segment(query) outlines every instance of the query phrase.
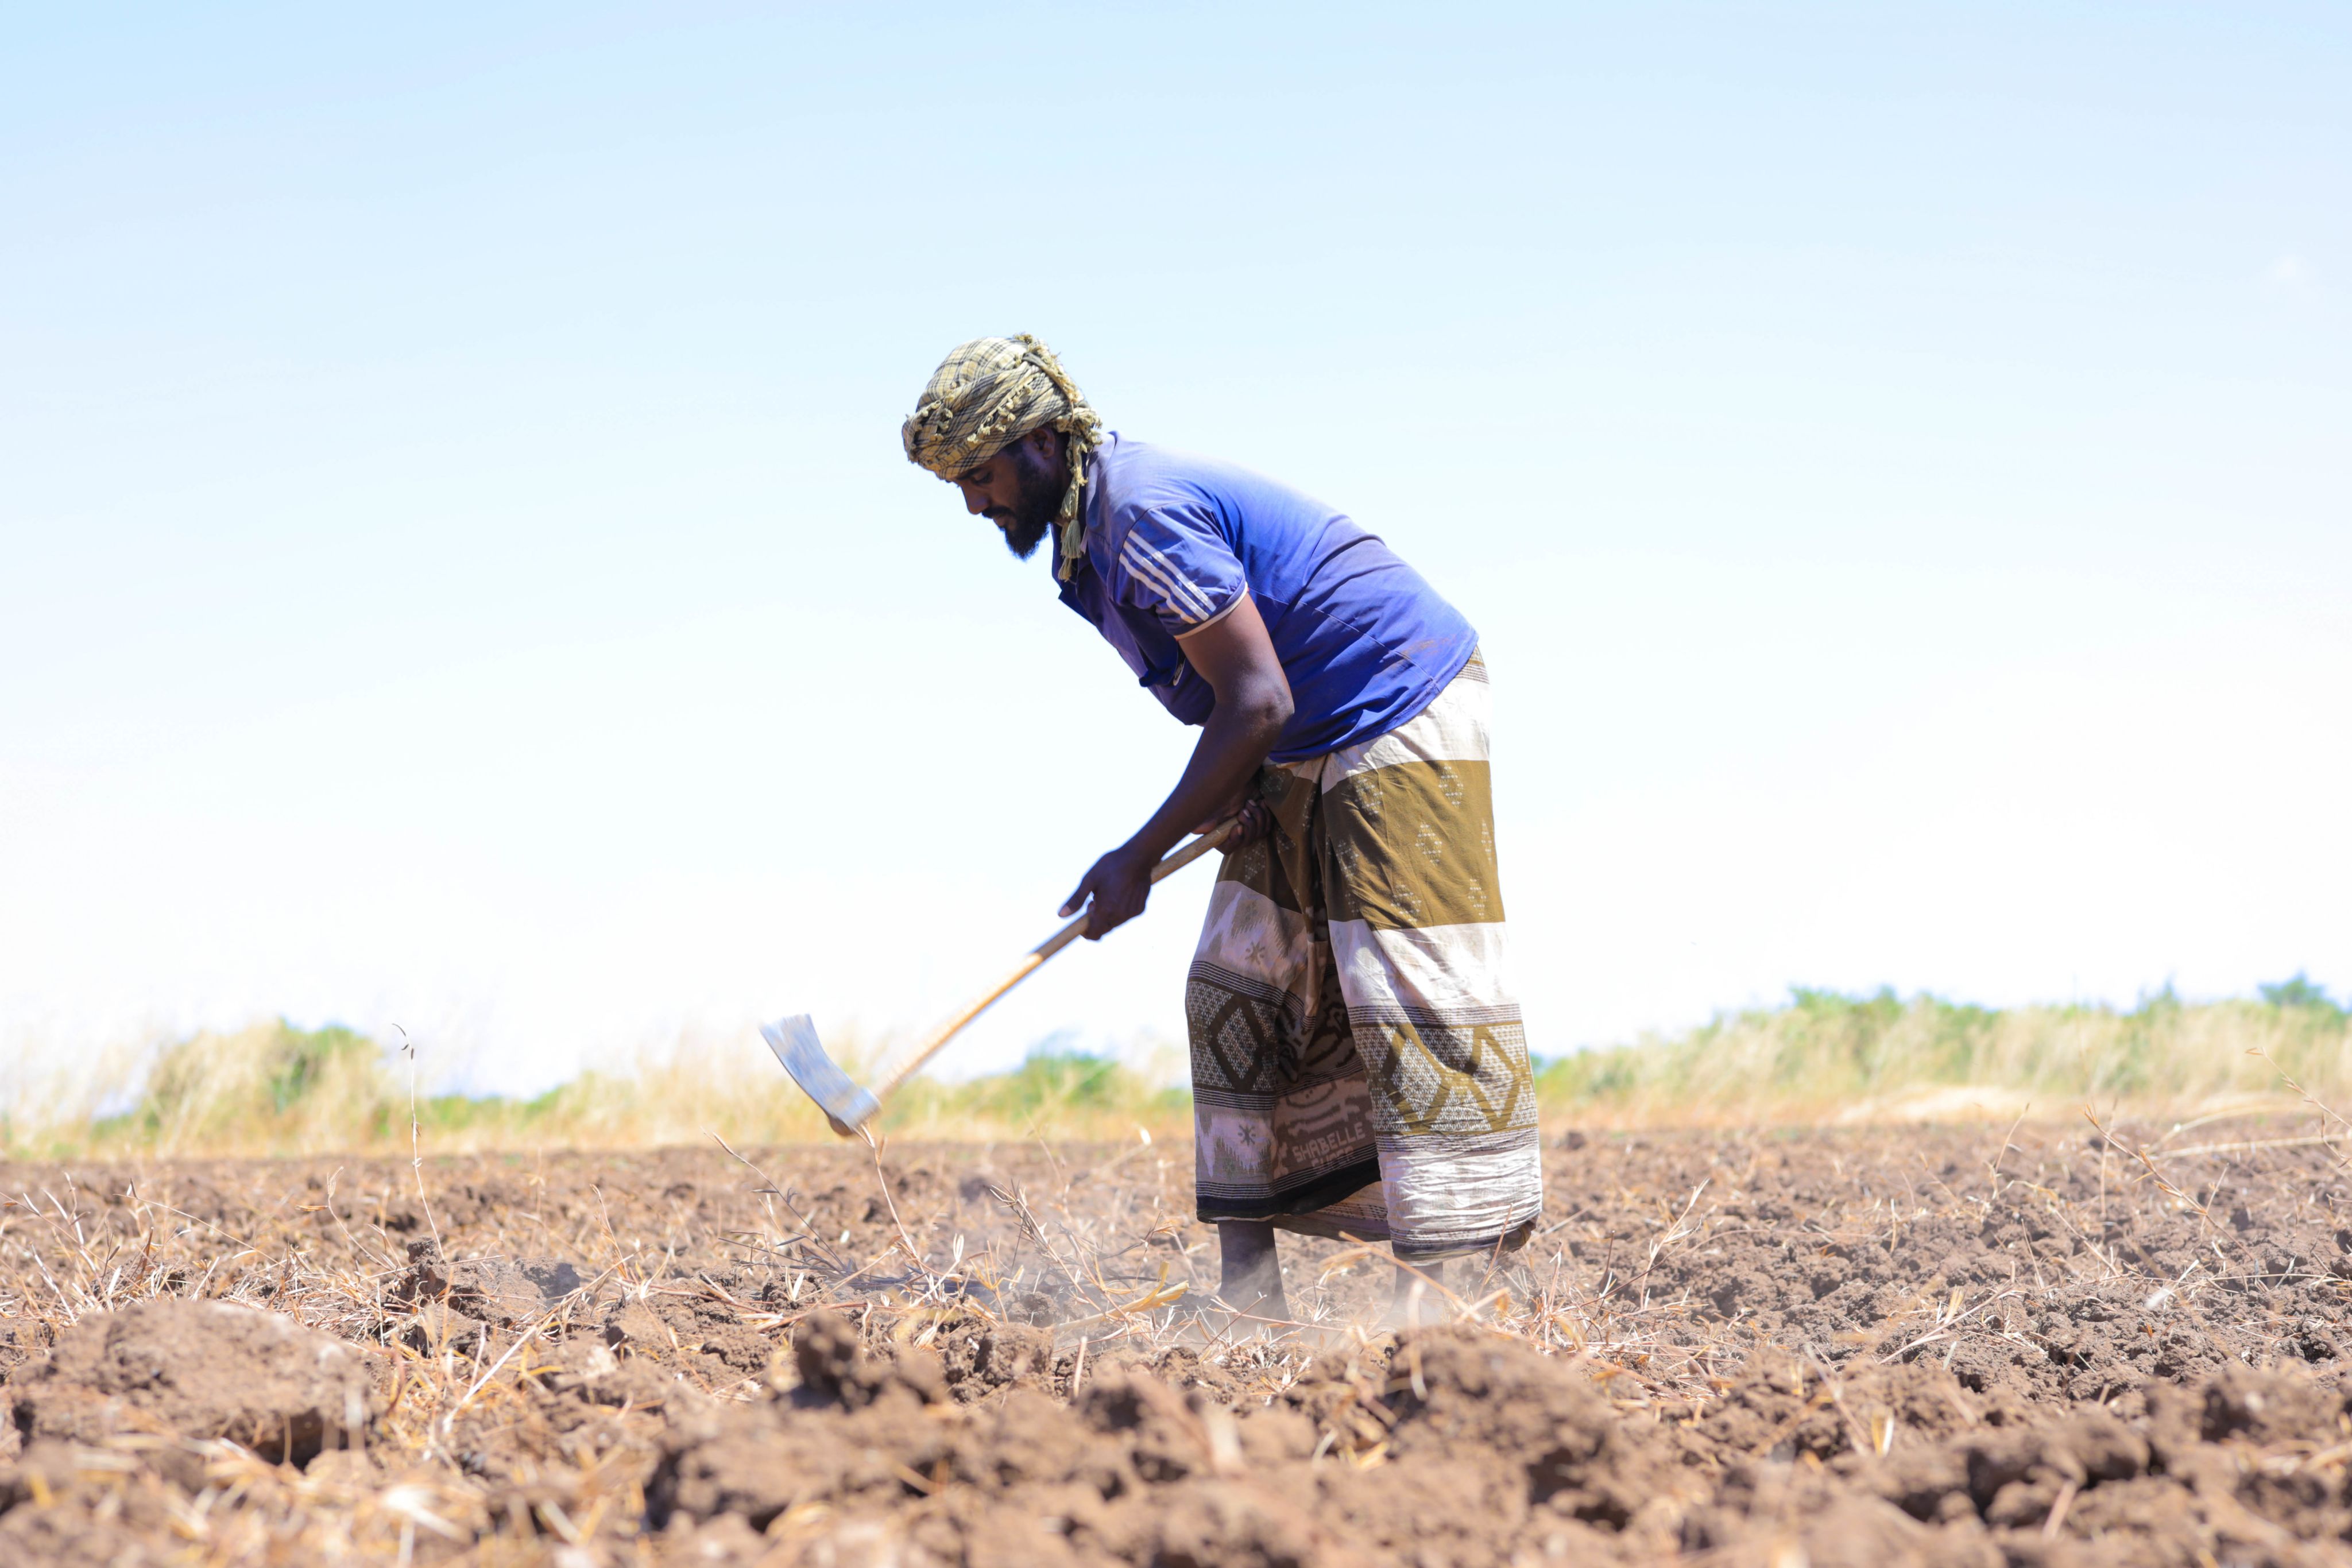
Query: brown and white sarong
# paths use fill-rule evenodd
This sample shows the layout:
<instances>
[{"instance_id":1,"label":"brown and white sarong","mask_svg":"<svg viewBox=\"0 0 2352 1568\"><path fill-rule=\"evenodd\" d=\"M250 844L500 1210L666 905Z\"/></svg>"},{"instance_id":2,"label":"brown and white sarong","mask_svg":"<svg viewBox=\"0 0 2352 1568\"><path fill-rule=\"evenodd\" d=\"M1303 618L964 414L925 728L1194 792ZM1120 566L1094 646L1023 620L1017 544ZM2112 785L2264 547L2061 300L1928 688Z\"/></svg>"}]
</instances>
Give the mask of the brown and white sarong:
<instances>
[{"instance_id":1,"label":"brown and white sarong","mask_svg":"<svg viewBox=\"0 0 2352 1568\"><path fill-rule=\"evenodd\" d=\"M1486 666L1477 654L1423 714L1379 738L1301 762L1268 765L1259 790L1276 824L1270 838L1226 856L1189 977L1187 1004L1195 1117L1197 1213L1202 1220L1263 1220L1308 1234L1389 1240L1399 1258L1431 1260L1520 1244L1541 1207L1540 1142L1523 1021L1503 975L1505 926L1492 829Z\"/></svg>"}]
</instances>

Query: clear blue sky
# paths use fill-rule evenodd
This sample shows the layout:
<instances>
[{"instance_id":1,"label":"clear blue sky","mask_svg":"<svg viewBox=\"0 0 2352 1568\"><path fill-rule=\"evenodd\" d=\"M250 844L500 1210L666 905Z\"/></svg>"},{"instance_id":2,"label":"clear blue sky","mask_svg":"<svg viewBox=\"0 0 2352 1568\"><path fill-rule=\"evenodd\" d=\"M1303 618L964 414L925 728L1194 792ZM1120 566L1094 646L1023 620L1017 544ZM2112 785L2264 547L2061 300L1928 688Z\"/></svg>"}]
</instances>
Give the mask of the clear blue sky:
<instances>
[{"instance_id":1,"label":"clear blue sky","mask_svg":"<svg viewBox=\"0 0 2352 1568\"><path fill-rule=\"evenodd\" d=\"M515 1089L682 1032L744 1051L750 1019L793 1009L877 1031L918 1028L1041 934L1078 872L1149 813L1189 745L1027 565L898 455L896 426L940 352L979 332L1040 332L1118 429L1250 463L1381 530L1479 624L1496 670L1505 885L1534 1045L1554 1052L1815 986L1918 988L1985 1002L2238 992L2295 970L2352 985L2352 13L2338 5L793 7L11 8L0 26L0 1049L38 1059L276 1013L417 1033L450 1081ZM1206 880L1195 874L1110 944L1061 959L973 1037L963 1067L1000 1064L1056 1031L1097 1046L1181 1038L1181 980Z\"/></svg>"}]
</instances>

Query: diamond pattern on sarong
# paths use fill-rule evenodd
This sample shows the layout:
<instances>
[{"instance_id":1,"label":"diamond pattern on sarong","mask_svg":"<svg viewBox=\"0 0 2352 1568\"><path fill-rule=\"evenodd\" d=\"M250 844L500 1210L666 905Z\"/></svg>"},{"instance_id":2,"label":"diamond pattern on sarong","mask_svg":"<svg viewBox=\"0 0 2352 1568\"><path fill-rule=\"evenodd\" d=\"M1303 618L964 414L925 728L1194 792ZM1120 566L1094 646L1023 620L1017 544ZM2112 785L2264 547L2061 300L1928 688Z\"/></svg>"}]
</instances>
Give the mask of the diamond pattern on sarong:
<instances>
[{"instance_id":1,"label":"diamond pattern on sarong","mask_svg":"<svg viewBox=\"0 0 2352 1568\"><path fill-rule=\"evenodd\" d=\"M1298 1057L1298 1030L1283 1006L1213 981L1188 978L1186 999L1192 1075L1195 1085L1242 1092L1274 1093L1290 1077Z\"/></svg>"},{"instance_id":2,"label":"diamond pattern on sarong","mask_svg":"<svg viewBox=\"0 0 2352 1568\"><path fill-rule=\"evenodd\" d=\"M1360 1041L1378 1040L1364 1050L1382 1133L1406 1136L1501 1132L1536 1125L1536 1113L1531 1064L1526 1050L1524 1026L1515 1019L1454 1026L1385 1018L1357 1022Z\"/></svg>"},{"instance_id":3,"label":"diamond pattern on sarong","mask_svg":"<svg viewBox=\"0 0 2352 1568\"><path fill-rule=\"evenodd\" d=\"M1361 1071L1349 1028L1348 1010L1326 947L1318 945L1319 960L1314 964L1323 994L1310 1013L1297 996L1197 961L1188 976L1185 1005L1194 1086L1245 1093L1280 1094Z\"/></svg>"}]
</instances>

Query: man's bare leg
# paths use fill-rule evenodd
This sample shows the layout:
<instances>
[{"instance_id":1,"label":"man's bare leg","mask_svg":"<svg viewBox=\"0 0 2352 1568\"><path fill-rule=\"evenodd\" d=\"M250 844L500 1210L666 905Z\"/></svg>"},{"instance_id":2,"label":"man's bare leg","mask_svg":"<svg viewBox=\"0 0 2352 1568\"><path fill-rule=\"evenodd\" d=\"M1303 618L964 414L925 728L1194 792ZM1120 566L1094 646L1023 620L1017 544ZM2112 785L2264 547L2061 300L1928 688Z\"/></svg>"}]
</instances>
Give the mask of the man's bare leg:
<instances>
[{"instance_id":1,"label":"man's bare leg","mask_svg":"<svg viewBox=\"0 0 2352 1568\"><path fill-rule=\"evenodd\" d=\"M1286 1320L1289 1316L1276 1248L1275 1228L1269 1221L1223 1221L1218 1223L1222 1271L1219 1296L1228 1307L1251 1317Z\"/></svg>"}]
</instances>

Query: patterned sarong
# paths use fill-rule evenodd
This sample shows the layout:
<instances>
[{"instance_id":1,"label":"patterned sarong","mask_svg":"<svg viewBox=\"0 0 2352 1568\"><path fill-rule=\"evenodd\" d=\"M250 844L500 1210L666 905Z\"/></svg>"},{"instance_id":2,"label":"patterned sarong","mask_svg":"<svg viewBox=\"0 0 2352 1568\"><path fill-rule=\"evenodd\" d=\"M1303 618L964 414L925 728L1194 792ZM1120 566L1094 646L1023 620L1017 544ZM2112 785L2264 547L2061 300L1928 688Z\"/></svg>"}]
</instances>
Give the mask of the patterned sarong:
<instances>
[{"instance_id":1,"label":"patterned sarong","mask_svg":"<svg viewBox=\"0 0 2352 1568\"><path fill-rule=\"evenodd\" d=\"M1196 1193L1202 1220L1266 1219L1298 1232L1389 1240L1398 1257L1424 1261L1521 1244L1541 1207L1540 1144L1523 1022L1502 976L1505 930L1492 824L1486 667L1477 654L1422 715L1373 741L1263 771L1259 791L1277 823L1268 840L1226 856L1189 977L1187 1003L1196 1126Z\"/></svg>"}]
</instances>

